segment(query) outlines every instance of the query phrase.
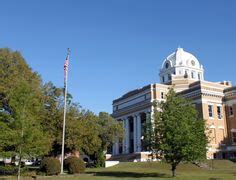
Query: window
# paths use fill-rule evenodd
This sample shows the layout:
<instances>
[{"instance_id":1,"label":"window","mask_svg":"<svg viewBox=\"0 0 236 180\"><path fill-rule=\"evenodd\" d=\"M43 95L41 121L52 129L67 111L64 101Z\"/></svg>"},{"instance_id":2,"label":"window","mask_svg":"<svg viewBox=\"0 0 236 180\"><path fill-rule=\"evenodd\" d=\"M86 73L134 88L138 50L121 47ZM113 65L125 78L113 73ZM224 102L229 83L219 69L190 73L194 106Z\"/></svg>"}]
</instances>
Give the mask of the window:
<instances>
[{"instance_id":1,"label":"window","mask_svg":"<svg viewBox=\"0 0 236 180\"><path fill-rule=\"evenodd\" d=\"M171 75L169 73L168 75L168 79L170 82L171 78Z\"/></svg>"},{"instance_id":2,"label":"window","mask_svg":"<svg viewBox=\"0 0 236 180\"><path fill-rule=\"evenodd\" d=\"M166 77L162 76L162 82L165 82L165 78Z\"/></svg>"},{"instance_id":3,"label":"window","mask_svg":"<svg viewBox=\"0 0 236 180\"><path fill-rule=\"evenodd\" d=\"M195 66L195 61L193 59L191 62L192 66Z\"/></svg>"},{"instance_id":4,"label":"window","mask_svg":"<svg viewBox=\"0 0 236 180\"><path fill-rule=\"evenodd\" d=\"M208 105L208 111L209 117L213 117L213 105Z\"/></svg>"},{"instance_id":5,"label":"window","mask_svg":"<svg viewBox=\"0 0 236 180\"><path fill-rule=\"evenodd\" d=\"M193 70L191 73L191 76L194 80L195 76L195 72Z\"/></svg>"},{"instance_id":6,"label":"window","mask_svg":"<svg viewBox=\"0 0 236 180\"><path fill-rule=\"evenodd\" d=\"M232 132L232 142L235 143L236 143L236 132Z\"/></svg>"},{"instance_id":7,"label":"window","mask_svg":"<svg viewBox=\"0 0 236 180\"><path fill-rule=\"evenodd\" d=\"M161 92L161 99L164 99L164 92Z\"/></svg>"},{"instance_id":8,"label":"window","mask_svg":"<svg viewBox=\"0 0 236 180\"><path fill-rule=\"evenodd\" d=\"M198 73L198 74L198 78L200 81L201 77L200 73Z\"/></svg>"},{"instance_id":9,"label":"window","mask_svg":"<svg viewBox=\"0 0 236 180\"><path fill-rule=\"evenodd\" d=\"M188 70L185 70L185 72L184 77L187 78L188 76Z\"/></svg>"},{"instance_id":10,"label":"window","mask_svg":"<svg viewBox=\"0 0 236 180\"><path fill-rule=\"evenodd\" d=\"M222 119L222 107L221 106L217 106L217 111L218 119Z\"/></svg>"},{"instance_id":11,"label":"window","mask_svg":"<svg viewBox=\"0 0 236 180\"><path fill-rule=\"evenodd\" d=\"M166 63L165 65L166 69L169 68L169 63Z\"/></svg>"},{"instance_id":12,"label":"window","mask_svg":"<svg viewBox=\"0 0 236 180\"><path fill-rule=\"evenodd\" d=\"M235 115L233 113L233 107L231 106L229 106L229 115L231 116Z\"/></svg>"}]
</instances>

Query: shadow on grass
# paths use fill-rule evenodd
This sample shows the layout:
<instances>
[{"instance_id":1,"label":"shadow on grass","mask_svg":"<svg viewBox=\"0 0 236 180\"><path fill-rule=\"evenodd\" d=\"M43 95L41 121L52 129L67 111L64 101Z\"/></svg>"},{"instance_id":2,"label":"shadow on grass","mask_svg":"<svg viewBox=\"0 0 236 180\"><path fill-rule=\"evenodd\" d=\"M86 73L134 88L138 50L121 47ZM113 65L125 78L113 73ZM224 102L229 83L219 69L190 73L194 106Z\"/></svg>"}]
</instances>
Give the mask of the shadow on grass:
<instances>
[{"instance_id":1,"label":"shadow on grass","mask_svg":"<svg viewBox=\"0 0 236 180\"><path fill-rule=\"evenodd\" d=\"M229 159L231 162L236 163L236 159Z\"/></svg>"},{"instance_id":2,"label":"shadow on grass","mask_svg":"<svg viewBox=\"0 0 236 180\"><path fill-rule=\"evenodd\" d=\"M169 178L170 176L166 174L160 173L144 173L128 172L124 172L120 171L116 172L112 171L107 171L105 172L90 172L96 176L101 176L116 177L132 177L136 178L149 177L156 177Z\"/></svg>"}]
</instances>

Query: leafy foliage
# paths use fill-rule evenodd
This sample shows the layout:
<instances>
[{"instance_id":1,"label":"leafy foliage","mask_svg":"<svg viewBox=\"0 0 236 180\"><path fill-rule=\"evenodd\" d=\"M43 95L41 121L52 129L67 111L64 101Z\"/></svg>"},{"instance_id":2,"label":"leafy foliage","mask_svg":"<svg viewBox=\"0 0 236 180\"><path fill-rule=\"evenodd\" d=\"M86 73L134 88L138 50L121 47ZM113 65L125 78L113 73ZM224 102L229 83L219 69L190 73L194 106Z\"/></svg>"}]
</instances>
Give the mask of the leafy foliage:
<instances>
[{"instance_id":1,"label":"leafy foliage","mask_svg":"<svg viewBox=\"0 0 236 180\"><path fill-rule=\"evenodd\" d=\"M57 87L51 82L43 84L39 75L30 68L19 52L6 49L0 49L0 129L0 157L12 157L12 161L18 157L21 159L47 155L58 156L61 152L62 126L63 120L64 89ZM114 140L116 136L121 138L123 134L123 130L121 125L107 113L100 113L98 116L88 110L84 110L79 104L72 101L72 95L68 93L66 122L65 153L79 152L98 157L97 154L104 153L106 149Z\"/></svg>"},{"instance_id":2,"label":"leafy foliage","mask_svg":"<svg viewBox=\"0 0 236 180\"><path fill-rule=\"evenodd\" d=\"M48 175L58 175L60 172L60 161L58 159L51 157L45 157L42 161L40 169L41 171L46 173Z\"/></svg>"},{"instance_id":3,"label":"leafy foliage","mask_svg":"<svg viewBox=\"0 0 236 180\"><path fill-rule=\"evenodd\" d=\"M198 118L197 112L190 101L180 97L175 93L173 89L170 90L166 97L166 101L163 101L157 105L161 110L159 112L155 107L154 120L154 131L153 142L153 147L158 153L162 153L166 161L172 165L173 176L175 176L176 167L180 162L189 161L198 161L204 159L206 156L207 139L206 132L205 121Z\"/></svg>"},{"instance_id":4,"label":"leafy foliage","mask_svg":"<svg viewBox=\"0 0 236 180\"><path fill-rule=\"evenodd\" d=\"M85 164L83 160L77 157L73 156L70 157L66 158L68 159L65 159L64 163L65 161L65 169L67 169L70 174L74 174L83 173L85 170Z\"/></svg>"},{"instance_id":5,"label":"leafy foliage","mask_svg":"<svg viewBox=\"0 0 236 180\"><path fill-rule=\"evenodd\" d=\"M94 162L96 163L94 163L95 167L105 167L105 156L104 151L102 151L101 149L95 153L95 155Z\"/></svg>"},{"instance_id":6,"label":"leafy foliage","mask_svg":"<svg viewBox=\"0 0 236 180\"><path fill-rule=\"evenodd\" d=\"M38 75L29 68L25 61L22 57L19 52L12 52L8 49L0 49L0 83L0 110L1 108L0 117L0 126L2 127L2 131L0 134L0 139L1 145L2 155L12 156L16 155L22 157L32 156L47 153L48 149L47 134L41 131L41 126L39 122L39 115L41 112L43 105L41 100L42 96L41 89L41 81Z\"/></svg>"},{"instance_id":7,"label":"leafy foliage","mask_svg":"<svg viewBox=\"0 0 236 180\"><path fill-rule=\"evenodd\" d=\"M99 128L99 137L101 138L102 142L102 149L105 150L106 150L108 146L112 144L118 139L122 139L124 136L124 131L121 123L118 122L112 117L107 113L105 112L100 112L98 118L99 118L98 122Z\"/></svg>"},{"instance_id":8,"label":"leafy foliage","mask_svg":"<svg viewBox=\"0 0 236 180\"><path fill-rule=\"evenodd\" d=\"M0 175L16 175L17 173L17 167L9 165L5 165L7 166L0 166Z\"/></svg>"}]
</instances>

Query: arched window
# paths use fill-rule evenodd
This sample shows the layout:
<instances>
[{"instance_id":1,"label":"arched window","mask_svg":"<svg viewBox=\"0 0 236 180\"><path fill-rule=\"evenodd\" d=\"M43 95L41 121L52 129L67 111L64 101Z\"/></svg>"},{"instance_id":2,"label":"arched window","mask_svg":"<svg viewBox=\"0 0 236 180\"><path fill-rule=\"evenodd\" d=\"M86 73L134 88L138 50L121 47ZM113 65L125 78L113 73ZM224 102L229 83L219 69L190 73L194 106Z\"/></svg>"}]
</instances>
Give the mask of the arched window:
<instances>
[{"instance_id":1,"label":"arched window","mask_svg":"<svg viewBox=\"0 0 236 180\"><path fill-rule=\"evenodd\" d=\"M198 74L198 78L200 81L201 77L201 74L199 72Z\"/></svg>"},{"instance_id":2,"label":"arched window","mask_svg":"<svg viewBox=\"0 0 236 180\"><path fill-rule=\"evenodd\" d=\"M168 69L169 68L169 64L168 61L165 65L165 68Z\"/></svg>"},{"instance_id":3,"label":"arched window","mask_svg":"<svg viewBox=\"0 0 236 180\"><path fill-rule=\"evenodd\" d=\"M191 73L191 76L194 80L195 78L195 72L193 70Z\"/></svg>"},{"instance_id":4,"label":"arched window","mask_svg":"<svg viewBox=\"0 0 236 180\"><path fill-rule=\"evenodd\" d=\"M185 71L184 77L187 78L188 78L188 72L189 72L186 68Z\"/></svg>"}]
</instances>

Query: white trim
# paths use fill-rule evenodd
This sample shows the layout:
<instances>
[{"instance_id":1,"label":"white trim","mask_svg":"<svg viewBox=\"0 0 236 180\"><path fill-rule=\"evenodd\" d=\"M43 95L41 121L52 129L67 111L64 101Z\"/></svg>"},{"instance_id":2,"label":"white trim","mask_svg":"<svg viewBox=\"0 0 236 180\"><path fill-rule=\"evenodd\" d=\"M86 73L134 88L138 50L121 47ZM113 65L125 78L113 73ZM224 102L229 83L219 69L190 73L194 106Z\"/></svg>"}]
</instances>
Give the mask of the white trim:
<instances>
[{"instance_id":1,"label":"white trim","mask_svg":"<svg viewBox=\"0 0 236 180\"><path fill-rule=\"evenodd\" d=\"M234 129L229 130L232 132L236 132L236 129L232 128Z\"/></svg>"},{"instance_id":2,"label":"white trim","mask_svg":"<svg viewBox=\"0 0 236 180\"><path fill-rule=\"evenodd\" d=\"M202 94L203 93L214 94L212 95L222 96L223 98L224 94L223 92L218 92L209 90L201 89Z\"/></svg>"},{"instance_id":3,"label":"white trim","mask_svg":"<svg viewBox=\"0 0 236 180\"><path fill-rule=\"evenodd\" d=\"M214 125L210 125L209 128L211 129L215 129L217 127Z\"/></svg>"},{"instance_id":4,"label":"white trim","mask_svg":"<svg viewBox=\"0 0 236 180\"><path fill-rule=\"evenodd\" d=\"M123 99L119 100L118 100L119 98L118 98L113 101L118 101L114 103L113 102L113 106L123 104L128 102L134 99L144 96L147 96L145 95L151 93L151 88L149 88L145 90L135 94ZM127 94L132 91L128 91L128 92L123 94L123 96L119 97L121 98L126 94ZM153 84L150 84L146 86L150 86ZM139 89L135 89L133 91L137 90ZM141 89L144 87L140 88Z\"/></svg>"},{"instance_id":5,"label":"white trim","mask_svg":"<svg viewBox=\"0 0 236 180\"><path fill-rule=\"evenodd\" d=\"M231 105L236 104L236 99L232 99L234 100L229 100L225 102L226 105L230 105L233 106Z\"/></svg>"},{"instance_id":6,"label":"white trim","mask_svg":"<svg viewBox=\"0 0 236 180\"><path fill-rule=\"evenodd\" d=\"M209 149L208 147L208 152L219 152L219 150L215 148L210 147ZM213 145L213 144L212 143L212 145Z\"/></svg>"},{"instance_id":7,"label":"white trim","mask_svg":"<svg viewBox=\"0 0 236 180\"><path fill-rule=\"evenodd\" d=\"M151 112L151 106L150 108L146 108L142 110L136 111L125 115L114 118L117 120L120 119L125 119L131 116L133 117L134 116L138 115L140 113Z\"/></svg>"},{"instance_id":8,"label":"white trim","mask_svg":"<svg viewBox=\"0 0 236 180\"><path fill-rule=\"evenodd\" d=\"M202 99L202 103L219 103L219 104L223 102L219 100L206 99Z\"/></svg>"},{"instance_id":9,"label":"white trim","mask_svg":"<svg viewBox=\"0 0 236 180\"><path fill-rule=\"evenodd\" d=\"M218 129L224 129L224 126L218 126Z\"/></svg>"},{"instance_id":10,"label":"white trim","mask_svg":"<svg viewBox=\"0 0 236 180\"><path fill-rule=\"evenodd\" d=\"M208 105L210 105L214 106L214 103L210 102L208 102Z\"/></svg>"},{"instance_id":11,"label":"white trim","mask_svg":"<svg viewBox=\"0 0 236 180\"><path fill-rule=\"evenodd\" d=\"M212 103L208 103L207 107L208 117L210 120L214 120L214 104ZM209 106L213 107L212 108L211 110L213 111L211 112L212 114L212 116L209 116Z\"/></svg>"},{"instance_id":12,"label":"white trim","mask_svg":"<svg viewBox=\"0 0 236 180\"><path fill-rule=\"evenodd\" d=\"M218 121L219 120L223 120L224 118L223 113L223 109L222 104L216 104L216 109L217 107L216 111L217 109L217 115L216 113L217 116ZM220 117L219 119L218 112L218 107L220 107L220 113L221 111L220 115Z\"/></svg>"}]
</instances>

